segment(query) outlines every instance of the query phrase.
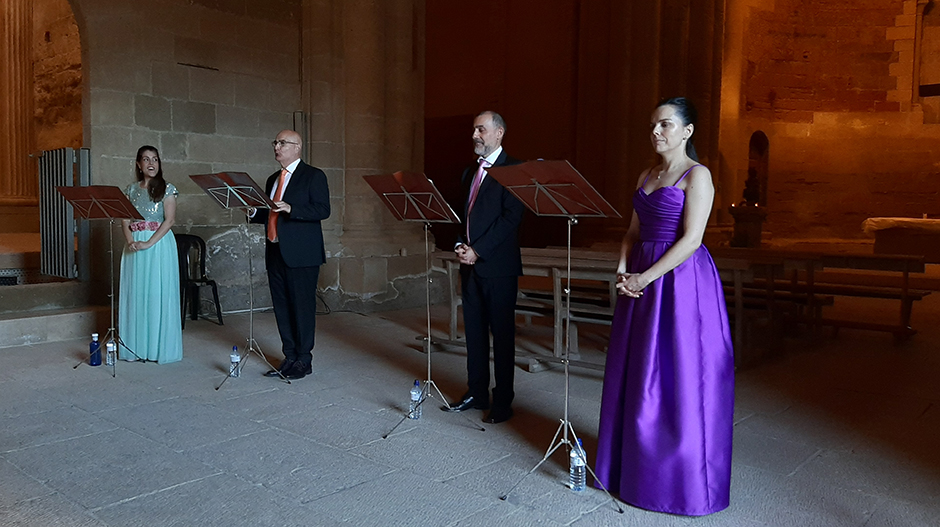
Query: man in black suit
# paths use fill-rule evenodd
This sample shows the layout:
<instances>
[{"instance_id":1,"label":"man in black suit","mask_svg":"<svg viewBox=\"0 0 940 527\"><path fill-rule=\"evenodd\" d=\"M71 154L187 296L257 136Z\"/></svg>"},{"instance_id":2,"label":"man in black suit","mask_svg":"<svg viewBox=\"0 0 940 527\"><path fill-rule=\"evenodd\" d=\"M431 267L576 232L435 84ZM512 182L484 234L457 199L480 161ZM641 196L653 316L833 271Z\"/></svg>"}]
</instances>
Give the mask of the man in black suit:
<instances>
[{"instance_id":1,"label":"man in black suit","mask_svg":"<svg viewBox=\"0 0 940 527\"><path fill-rule=\"evenodd\" d=\"M461 264L462 302L467 345L468 390L460 402L448 410L458 412L470 409L489 409L489 335L492 331L495 386L493 390L493 407L483 421L493 423L506 422L512 415L515 338L515 307L519 277L522 273L521 256L518 241L518 230L525 206L493 178L487 176L485 168L519 163L504 152L501 145L507 127L501 115L487 110L474 119L473 143L478 162L464 170L462 183L466 196L461 233L455 250Z\"/></svg>"},{"instance_id":2,"label":"man in black suit","mask_svg":"<svg viewBox=\"0 0 940 527\"><path fill-rule=\"evenodd\" d=\"M312 373L312 352L315 343L316 305L317 286L320 266L326 261L321 222L330 216L330 195L326 176L322 170L308 165L301 160L301 137L294 131L283 129L272 143L276 159L282 168L267 179L266 191L275 204L273 209L260 209L252 217L252 223L266 223L266 267L278 330L281 338L285 358L278 369L266 372L264 376L275 377L283 376L290 380L300 379Z\"/></svg>"}]
</instances>

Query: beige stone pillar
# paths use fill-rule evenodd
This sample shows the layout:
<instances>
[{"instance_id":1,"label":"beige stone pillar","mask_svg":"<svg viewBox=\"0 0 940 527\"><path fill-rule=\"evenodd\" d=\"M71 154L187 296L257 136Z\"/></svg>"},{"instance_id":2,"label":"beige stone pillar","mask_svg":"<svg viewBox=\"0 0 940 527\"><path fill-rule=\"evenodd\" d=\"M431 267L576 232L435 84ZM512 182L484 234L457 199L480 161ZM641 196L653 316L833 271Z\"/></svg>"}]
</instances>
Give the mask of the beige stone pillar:
<instances>
[{"instance_id":1,"label":"beige stone pillar","mask_svg":"<svg viewBox=\"0 0 940 527\"><path fill-rule=\"evenodd\" d=\"M0 205L35 205L38 201L38 189L35 161L29 157L34 145L33 130L33 84L31 43L32 33L32 0L3 0L0 4L0 100Z\"/></svg>"},{"instance_id":2,"label":"beige stone pillar","mask_svg":"<svg viewBox=\"0 0 940 527\"><path fill-rule=\"evenodd\" d=\"M349 0L344 3L344 86L346 103L344 110L346 126L345 134L346 184L346 215L344 226L345 232L374 230L373 225L382 218L380 209L374 207L376 199L371 189L362 179L362 175L382 173L385 163L386 56L385 47L385 2L374 2L370 0Z\"/></svg>"},{"instance_id":3,"label":"beige stone pillar","mask_svg":"<svg viewBox=\"0 0 940 527\"><path fill-rule=\"evenodd\" d=\"M419 282L423 287L424 237L421 224L397 221L363 179L364 175L423 170L423 0L304 0L303 5L303 91L305 111L309 117L309 162L326 170L331 188L332 216L324 227L329 258L321 273L320 285L331 305L366 311L379 304L402 301L401 292L406 287L393 285L401 279Z\"/></svg>"}]
</instances>

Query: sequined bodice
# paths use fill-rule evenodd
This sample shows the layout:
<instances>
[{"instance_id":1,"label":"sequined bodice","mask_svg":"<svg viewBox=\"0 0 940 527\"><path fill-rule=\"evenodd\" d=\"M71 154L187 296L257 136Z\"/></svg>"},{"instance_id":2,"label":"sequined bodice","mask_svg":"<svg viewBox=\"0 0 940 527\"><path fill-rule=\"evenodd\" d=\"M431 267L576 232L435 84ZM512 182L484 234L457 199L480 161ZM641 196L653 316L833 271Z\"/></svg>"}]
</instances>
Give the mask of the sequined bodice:
<instances>
[{"instance_id":1,"label":"sequined bodice","mask_svg":"<svg viewBox=\"0 0 940 527\"><path fill-rule=\"evenodd\" d=\"M164 204L162 199L160 202L154 203L150 198L147 189L141 188L138 182L133 182L125 189L125 193L132 204L143 217L145 221L154 221L160 223L164 222ZM168 182L164 199L168 196L178 196L178 192L175 186Z\"/></svg>"}]
</instances>

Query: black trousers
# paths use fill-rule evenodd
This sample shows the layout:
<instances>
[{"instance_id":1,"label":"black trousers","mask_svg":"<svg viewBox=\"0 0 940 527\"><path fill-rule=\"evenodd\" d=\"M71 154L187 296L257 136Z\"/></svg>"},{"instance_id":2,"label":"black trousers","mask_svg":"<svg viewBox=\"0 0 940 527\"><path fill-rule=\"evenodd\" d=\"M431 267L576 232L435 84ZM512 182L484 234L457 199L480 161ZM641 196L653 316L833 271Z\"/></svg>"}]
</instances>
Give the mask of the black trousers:
<instances>
[{"instance_id":1,"label":"black trousers","mask_svg":"<svg viewBox=\"0 0 940 527\"><path fill-rule=\"evenodd\" d=\"M490 351L490 332L493 336L493 354L495 385L493 392L493 406L506 408L510 406L514 397L515 307L518 288L518 276L482 278L477 275L471 266L462 266L462 304L467 346L468 394L488 401L490 377L489 359Z\"/></svg>"},{"instance_id":2,"label":"black trousers","mask_svg":"<svg viewBox=\"0 0 940 527\"><path fill-rule=\"evenodd\" d=\"M266 242L266 263L269 284L277 326L281 339L285 359L297 361L309 365L312 361L312 353L315 343L317 286L320 266L291 268L286 265L277 245Z\"/></svg>"}]
</instances>

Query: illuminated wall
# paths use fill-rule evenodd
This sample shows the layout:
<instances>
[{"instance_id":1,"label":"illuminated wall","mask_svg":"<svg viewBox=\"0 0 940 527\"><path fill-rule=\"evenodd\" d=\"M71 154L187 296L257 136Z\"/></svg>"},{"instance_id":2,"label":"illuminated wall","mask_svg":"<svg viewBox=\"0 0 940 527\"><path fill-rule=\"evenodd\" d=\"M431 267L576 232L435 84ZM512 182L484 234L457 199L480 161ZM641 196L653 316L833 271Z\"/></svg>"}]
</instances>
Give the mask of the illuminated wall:
<instances>
[{"instance_id":1,"label":"illuminated wall","mask_svg":"<svg viewBox=\"0 0 940 527\"><path fill-rule=\"evenodd\" d=\"M726 189L724 207L739 199L746 175L748 138L758 129L769 138L768 222L764 228L776 238L862 238L861 224L867 217L940 215L940 152L936 97L919 97L920 85L940 76L934 54L918 52L925 35L936 35L937 14L923 14L926 0L872 0L847 3L823 0L729 1L722 107L722 168Z\"/></svg>"}]
</instances>

